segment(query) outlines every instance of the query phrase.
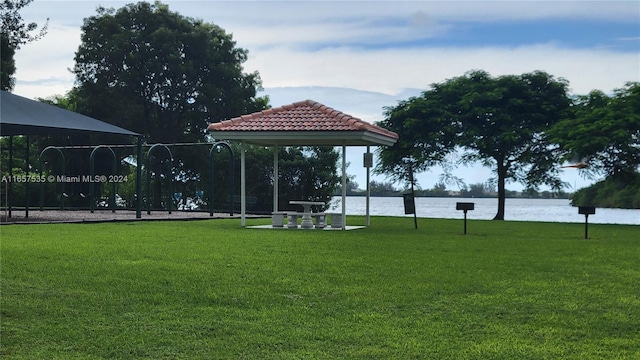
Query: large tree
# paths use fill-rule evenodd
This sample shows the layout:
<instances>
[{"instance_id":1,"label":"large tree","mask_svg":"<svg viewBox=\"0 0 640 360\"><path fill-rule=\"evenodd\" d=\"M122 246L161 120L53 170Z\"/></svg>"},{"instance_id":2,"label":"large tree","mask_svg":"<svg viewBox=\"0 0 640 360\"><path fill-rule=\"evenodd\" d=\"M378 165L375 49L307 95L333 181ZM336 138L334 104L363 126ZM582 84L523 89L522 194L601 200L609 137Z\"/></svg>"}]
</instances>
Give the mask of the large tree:
<instances>
[{"instance_id":1,"label":"large tree","mask_svg":"<svg viewBox=\"0 0 640 360\"><path fill-rule=\"evenodd\" d=\"M605 176L604 180L575 192L572 197L572 203L578 205L592 205L600 207L640 208L640 175L638 171L640 164L640 82L629 82L624 87L614 90L613 95L608 95L597 89L584 96L577 96L574 101L575 116L562 121L552 128L551 133L562 147L564 154L564 160L575 162L584 176L588 177Z\"/></svg>"},{"instance_id":2,"label":"large tree","mask_svg":"<svg viewBox=\"0 0 640 360\"><path fill-rule=\"evenodd\" d=\"M263 109L269 100L255 96L262 86L258 72L244 73L243 64L247 59L247 50L237 47L231 35L217 25L180 15L159 2L153 3L141 2L127 5L117 10L98 7L97 15L86 18L82 27L81 44L76 53L74 71L77 83L78 110L83 113L145 135L146 143L207 142L206 128L209 123ZM207 161L197 148L181 149L181 158L174 162L182 179L197 179L197 174L205 172ZM160 199L160 184L156 182L154 199Z\"/></svg>"},{"instance_id":3,"label":"large tree","mask_svg":"<svg viewBox=\"0 0 640 360\"><path fill-rule=\"evenodd\" d=\"M407 100L399 102L398 106L385 108L385 118L377 125L395 132L399 135L399 140L391 147L378 148L379 161L376 167L375 172L386 174L395 181L407 181L411 178L410 171L422 172L437 164L445 162L448 154L454 151L459 130L459 125L452 121L442 105L446 100L442 98L442 93L434 90L429 92L424 92L421 97L413 97Z\"/></svg>"},{"instance_id":4,"label":"large tree","mask_svg":"<svg viewBox=\"0 0 640 360\"><path fill-rule=\"evenodd\" d=\"M493 77L485 71L472 71L463 75L432 86L420 96L412 98L387 111L387 117L379 125L399 133L400 139L394 147L379 149L381 161L377 171L388 173L398 169L398 165L408 161L416 164L419 170L446 160L446 155L457 149L463 151L462 162L480 161L484 164L493 167L496 175L498 191L498 208L495 220L504 220L506 191L505 185L508 180L522 183L531 188L546 184L558 190L563 186L558 176L557 158L558 154L557 147L549 141L546 132L551 126L569 115L570 101L567 95L568 82L540 71L516 75Z\"/></svg>"},{"instance_id":5,"label":"large tree","mask_svg":"<svg viewBox=\"0 0 640 360\"><path fill-rule=\"evenodd\" d=\"M24 23L19 11L34 0L2 0L0 3L0 19L1 23L0 38L0 56L1 60L0 67L0 90L11 91L15 84L14 74L16 70L14 56L16 51L20 49L20 46L32 41L38 40L45 35L47 31L48 21L34 34L38 26L36 22Z\"/></svg>"},{"instance_id":6,"label":"large tree","mask_svg":"<svg viewBox=\"0 0 640 360\"><path fill-rule=\"evenodd\" d=\"M169 10L168 6L160 3L139 2L117 9L97 8L98 15L86 18L82 27L81 45L76 53L74 71L79 89L80 98L84 99L84 111L101 119L146 135L148 142L203 141L208 123L262 109L266 103L265 99L256 98L256 93L261 87L259 73L243 73L243 64L247 59L247 51L237 47L231 35L216 25L183 16Z\"/></svg>"},{"instance_id":7,"label":"large tree","mask_svg":"<svg viewBox=\"0 0 640 360\"><path fill-rule=\"evenodd\" d=\"M584 96L577 96L574 102L575 116L564 120L554 126L551 132L557 142L561 144L567 161L579 161L588 166L583 170L588 174L599 174L607 176L623 176L637 172L640 165L640 82L629 82L622 88L614 90L613 96L609 96L597 89Z\"/></svg>"}]
</instances>

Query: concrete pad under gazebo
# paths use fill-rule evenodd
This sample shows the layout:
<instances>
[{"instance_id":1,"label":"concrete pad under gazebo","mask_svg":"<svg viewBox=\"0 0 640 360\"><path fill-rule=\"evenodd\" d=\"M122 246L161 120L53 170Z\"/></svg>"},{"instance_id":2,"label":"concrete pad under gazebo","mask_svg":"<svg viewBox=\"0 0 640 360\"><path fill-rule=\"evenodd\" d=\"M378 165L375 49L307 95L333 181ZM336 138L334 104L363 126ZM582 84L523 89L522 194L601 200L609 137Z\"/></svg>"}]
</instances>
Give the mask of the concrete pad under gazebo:
<instances>
[{"instance_id":1,"label":"concrete pad under gazebo","mask_svg":"<svg viewBox=\"0 0 640 360\"><path fill-rule=\"evenodd\" d=\"M346 229L346 146L367 146L367 154L370 146L391 146L399 139L397 134L326 106L313 100L303 100L295 103L250 114L217 123L210 124L207 129L215 140L236 140L242 143L274 147L274 212L278 212L278 146L342 146L342 228ZM246 224L245 161L245 152L241 152L241 223L244 228ZM369 204L369 182L367 178L367 204ZM369 215L367 206L367 226L369 223Z\"/></svg>"}]
</instances>

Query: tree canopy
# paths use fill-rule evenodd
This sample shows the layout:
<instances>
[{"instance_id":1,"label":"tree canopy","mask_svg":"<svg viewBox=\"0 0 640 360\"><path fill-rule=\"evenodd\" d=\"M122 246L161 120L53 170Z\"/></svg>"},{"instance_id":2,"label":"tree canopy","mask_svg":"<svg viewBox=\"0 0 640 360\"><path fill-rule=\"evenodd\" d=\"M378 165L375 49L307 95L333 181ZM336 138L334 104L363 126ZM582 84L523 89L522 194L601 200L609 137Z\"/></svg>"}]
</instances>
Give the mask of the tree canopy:
<instances>
[{"instance_id":1,"label":"tree canopy","mask_svg":"<svg viewBox=\"0 0 640 360\"><path fill-rule=\"evenodd\" d=\"M574 106L575 116L563 120L552 129L552 134L556 142L561 144L565 161L581 161L589 166L583 170L588 174L603 174L607 176L615 176L619 174L624 176L637 172L640 165L640 82L630 82L623 87L614 91L613 96L609 96L599 90L595 90L584 96L575 97Z\"/></svg>"},{"instance_id":2,"label":"tree canopy","mask_svg":"<svg viewBox=\"0 0 640 360\"><path fill-rule=\"evenodd\" d=\"M395 174L406 180L406 164L411 163L418 172L446 160L446 156L459 148L463 153L461 159L463 163L479 161L494 168L496 174L498 191L498 209L495 219L503 221L505 212L505 184L507 180L523 183L528 187L535 188L544 184L560 190L562 184L558 176L558 152L547 136L547 130L557 122L568 116L571 102L567 95L568 82L541 71L516 75L493 77L485 71L476 70L438 84L433 84L418 97L414 97L386 110L385 119L377 125L399 133L400 139L394 146L379 149L380 163L376 170L380 173Z\"/></svg>"},{"instance_id":3,"label":"tree canopy","mask_svg":"<svg viewBox=\"0 0 640 360\"><path fill-rule=\"evenodd\" d=\"M244 73L243 64L247 59L248 50L237 47L232 36L219 26L172 12L167 5L160 3L137 2L115 10L99 7L96 15L86 18L82 27L81 43L75 55L74 73L76 77L76 87L69 95L73 97L78 111L144 135L146 143L204 143L208 140L206 129L209 123L263 109L268 105L268 99L256 95L262 86L258 72ZM206 149L193 147L180 149L180 157L174 164L184 192L195 193L194 183L206 170ZM154 184L154 199L161 199L158 179Z\"/></svg>"},{"instance_id":4,"label":"tree canopy","mask_svg":"<svg viewBox=\"0 0 640 360\"><path fill-rule=\"evenodd\" d=\"M46 34L48 25L48 19L44 26L35 34L32 33L37 30L38 25L35 22L25 23L19 11L34 0L2 0L0 3L0 19L1 23L0 38L0 56L1 60L0 67L0 84L1 90L9 91L13 89L15 82L14 76L16 69L14 57L16 51L20 49L20 46L32 41L38 40Z\"/></svg>"},{"instance_id":5,"label":"tree canopy","mask_svg":"<svg viewBox=\"0 0 640 360\"><path fill-rule=\"evenodd\" d=\"M74 71L77 80L79 97L84 100L85 111L103 120L146 135L148 142L204 141L207 124L245 113L261 110L268 101L255 96L261 86L259 73L244 73L242 64L247 60L247 51L237 47L232 35L227 33L219 26L183 16L169 10L168 6L160 3L139 2L127 5L117 10L98 7L97 15L85 19L82 29L81 45L76 53Z\"/></svg>"}]
</instances>

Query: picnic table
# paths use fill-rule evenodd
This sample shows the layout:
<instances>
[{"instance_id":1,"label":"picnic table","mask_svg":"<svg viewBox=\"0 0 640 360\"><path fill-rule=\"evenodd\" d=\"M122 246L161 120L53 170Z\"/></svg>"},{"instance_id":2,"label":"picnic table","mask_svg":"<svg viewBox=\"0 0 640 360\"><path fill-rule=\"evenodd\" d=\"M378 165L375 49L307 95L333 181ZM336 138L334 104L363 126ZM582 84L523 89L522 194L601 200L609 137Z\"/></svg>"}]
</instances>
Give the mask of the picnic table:
<instances>
[{"instance_id":1,"label":"picnic table","mask_svg":"<svg viewBox=\"0 0 640 360\"><path fill-rule=\"evenodd\" d=\"M311 210L311 206L322 206L326 204L325 202L313 201L292 200L288 204L295 205L300 205L303 207L302 220L300 227L304 229L312 229L314 226L312 219L312 216L324 216L324 213L313 213Z\"/></svg>"}]
</instances>

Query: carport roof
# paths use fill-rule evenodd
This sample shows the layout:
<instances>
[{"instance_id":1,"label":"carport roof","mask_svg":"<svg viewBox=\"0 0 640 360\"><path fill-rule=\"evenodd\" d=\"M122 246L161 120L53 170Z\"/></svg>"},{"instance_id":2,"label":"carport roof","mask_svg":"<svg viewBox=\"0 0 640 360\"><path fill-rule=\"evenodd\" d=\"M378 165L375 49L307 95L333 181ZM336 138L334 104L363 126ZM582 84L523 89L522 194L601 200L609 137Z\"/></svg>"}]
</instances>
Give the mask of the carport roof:
<instances>
[{"instance_id":1,"label":"carport roof","mask_svg":"<svg viewBox=\"0 0 640 360\"><path fill-rule=\"evenodd\" d=\"M306 146L318 145L325 146L335 146L392 145L399 139L397 134L326 106L313 100L303 100L295 103L250 114L217 123L210 124L207 129L216 140L240 140L259 145Z\"/></svg>"},{"instance_id":2,"label":"carport roof","mask_svg":"<svg viewBox=\"0 0 640 360\"><path fill-rule=\"evenodd\" d=\"M140 135L133 132L78 113L40 102L2 91L0 101L0 136L21 135L38 135L65 134L77 132L93 132L135 136Z\"/></svg>"}]
</instances>

